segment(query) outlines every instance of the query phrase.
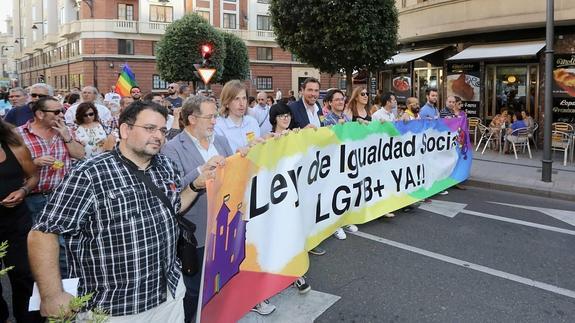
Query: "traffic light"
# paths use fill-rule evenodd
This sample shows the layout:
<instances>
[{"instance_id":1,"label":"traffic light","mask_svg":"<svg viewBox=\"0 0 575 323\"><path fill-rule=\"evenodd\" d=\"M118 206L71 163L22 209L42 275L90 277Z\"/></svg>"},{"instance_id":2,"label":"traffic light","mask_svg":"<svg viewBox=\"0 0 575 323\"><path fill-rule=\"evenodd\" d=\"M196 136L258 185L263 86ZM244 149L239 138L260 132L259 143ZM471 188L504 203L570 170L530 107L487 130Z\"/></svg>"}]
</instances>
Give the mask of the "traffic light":
<instances>
[{"instance_id":1,"label":"traffic light","mask_svg":"<svg viewBox=\"0 0 575 323\"><path fill-rule=\"evenodd\" d=\"M201 45L201 55L203 59L207 60L211 57L212 53L212 45L208 43Z\"/></svg>"}]
</instances>

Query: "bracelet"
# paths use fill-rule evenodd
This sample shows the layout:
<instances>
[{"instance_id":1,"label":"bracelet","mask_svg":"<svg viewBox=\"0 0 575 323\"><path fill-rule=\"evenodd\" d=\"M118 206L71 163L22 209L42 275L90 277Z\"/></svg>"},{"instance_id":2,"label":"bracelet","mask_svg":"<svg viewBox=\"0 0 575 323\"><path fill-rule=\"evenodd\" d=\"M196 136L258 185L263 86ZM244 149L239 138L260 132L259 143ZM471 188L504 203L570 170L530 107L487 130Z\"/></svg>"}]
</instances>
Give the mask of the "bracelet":
<instances>
[{"instance_id":1,"label":"bracelet","mask_svg":"<svg viewBox=\"0 0 575 323\"><path fill-rule=\"evenodd\" d=\"M20 188L18 188L24 191L26 196L29 195L30 191L31 190L26 187L24 186Z\"/></svg>"},{"instance_id":2,"label":"bracelet","mask_svg":"<svg viewBox=\"0 0 575 323\"><path fill-rule=\"evenodd\" d=\"M67 144L71 143L73 140L71 137L70 139L66 141L65 139L64 142L66 144Z\"/></svg>"},{"instance_id":3,"label":"bracelet","mask_svg":"<svg viewBox=\"0 0 575 323\"><path fill-rule=\"evenodd\" d=\"M201 192L203 189L195 187L194 183L192 182L194 181L190 182L189 187L191 190L197 193Z\"/></svg>"}]
</instances>

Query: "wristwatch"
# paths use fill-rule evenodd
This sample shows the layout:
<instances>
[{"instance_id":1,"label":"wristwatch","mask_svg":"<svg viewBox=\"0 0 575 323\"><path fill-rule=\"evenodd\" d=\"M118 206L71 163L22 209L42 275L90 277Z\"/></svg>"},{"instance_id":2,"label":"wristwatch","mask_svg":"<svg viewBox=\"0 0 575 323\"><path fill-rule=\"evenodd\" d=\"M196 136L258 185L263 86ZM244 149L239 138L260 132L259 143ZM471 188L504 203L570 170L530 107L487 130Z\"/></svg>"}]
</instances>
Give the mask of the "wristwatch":
<instances>
[{"instance_id":1,"label":"wristwatch","mask_svg":"<svg viewBox=\"0 0 575 323\"><path fill-rule=\"evenodd\" d=\"M73 140L73 139L71 136L70 139L66 141L65 139L64 142L66 144L67 144L71 143Z\"/></svg>"}]
</instances>

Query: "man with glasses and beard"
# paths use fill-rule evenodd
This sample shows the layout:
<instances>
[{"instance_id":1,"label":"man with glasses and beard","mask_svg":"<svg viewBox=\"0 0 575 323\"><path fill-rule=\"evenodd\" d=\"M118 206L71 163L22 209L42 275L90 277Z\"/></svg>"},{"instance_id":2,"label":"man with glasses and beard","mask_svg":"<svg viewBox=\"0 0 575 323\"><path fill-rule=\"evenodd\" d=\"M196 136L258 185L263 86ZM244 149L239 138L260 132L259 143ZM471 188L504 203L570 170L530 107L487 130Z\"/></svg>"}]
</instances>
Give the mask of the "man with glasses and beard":
<instances>
[{"instance_id":1,"label":"man with glasses and beard","mask_svg":"<svg viewBox=\"0 0 575 323\"><path fill-rule=\"evenodd\" d=\"M179 232L175 212L181 212L189 207L198 194L189 187L183 186L178 171L167 157L159 153L165 141L167 109L152 102L134 102L120 116L120 142L113 151L103 153L76 166L53 194L28 237L29 257L41 298L41 313L45 316L54 316L67 311L72 296L63 289L57 264L58 248L58 237L63 237L71 277L79 277L78 293L82 295L89 293L93 295L83 310L100 308L108 313L110 322L184 322L183 300L185 289L181 276L180 262L176 255L176 244ZM215 170L197 176L195 188L204 187L206 178L214 176ZM78 322L92 321L91 312L78 313Z\"/></svg>"},{"instance_id":2,"label":"man with glasses and beard","mask_svg":"<svg viewBox=\"0 0 575 323\"><path fill-rule=\"evenodd\" d=\"M80 103L87 102L94 104L98 110L98 114L100 121L104 127L104 129L109 129L111 126L113 120L111 111L105 106L96 102L98 95L98 91L95 87L91 86L85 86L82 90L81 95L82 101L76 103L68 108L65 113L65 124L73 128L75 124L76 112L77 108Z\"/></svg>"},{"instance_id":3,"label":"man with glasses and beard","mask_svg":"<svg viewBox=\"0 0 575 323\"><path fill-rule=\"evenodd\" d=\"M84 150L82 145L74 140L63 120L63 106L58 100L52 97L45 97L40 99L31 106L34 114L34 119L17 128L17 129L31 153L33 161L39 171L40 179L38 184L25 199L35 223L38 214L43 208L50 193L57 187L71 167L72 158L81 159L84 155Z\"/></svg>"},{"instance_id":4,"label":"man with glasses and beard","mask_svg":"<svg viewBox=\"0 0 575 323\"><path fill-rule=\"evenodd\" d=\"M170 83L167 88L168 94L165 98L165 100L169 101L172 106L172 108L177 108L182 106L183 102L182 98L179 95L179 91L180 87L179 84L175 83Z\"/></svg>"}]
</instances>

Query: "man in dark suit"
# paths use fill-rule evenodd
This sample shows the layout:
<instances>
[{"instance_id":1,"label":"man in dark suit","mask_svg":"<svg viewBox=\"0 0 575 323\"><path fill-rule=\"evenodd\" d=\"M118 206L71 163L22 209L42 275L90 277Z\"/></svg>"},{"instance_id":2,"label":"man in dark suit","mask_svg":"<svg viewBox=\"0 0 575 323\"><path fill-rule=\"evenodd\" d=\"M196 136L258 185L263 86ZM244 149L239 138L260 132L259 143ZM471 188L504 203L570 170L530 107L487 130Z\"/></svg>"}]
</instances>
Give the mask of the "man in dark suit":
<instances>
[{"instance_id":1,"label":"man in dark suit","mask_svg":"<svg viewBox=\"0 0 575 323\"><path fill-rule=\"evenodd\" d=\"M183 187L189 185L198 192L198 196L184 216L195 224L197 228L195 233L198 243L197 252L199 259L203 259L207 222L207 196L204 188L196 186L196 180L202 171L214 169L219 165L223 165L226 157L232 155L233 153L226 138L215 134L214 129L217 116L217 108L215 104L208 96L195 96L187 99L182 106L181 117L185 126L184 130L167 143L162 150L162 153L169 157L175 164L181 175ZM187 291L184 299L185 321L191 322L195 314L198 301L201 279L201 271L193 275L183 275Z\"/></svg>"},{"instance_id":2,"label":"man in dark suit","mask_svg":"<svg viewBox=\"0 0 575 323\"><path fill-rule=\"evenodd\" d=\"M294 102L289 105L291 111L292 117L290 125L290 129L299 128L317 128L321 127L321 110L317 104L317 99L319 98L320 84L316 78L311 77L306 79L302 85L302 96L299 100Z\"/></svg>"}]
</instances>

